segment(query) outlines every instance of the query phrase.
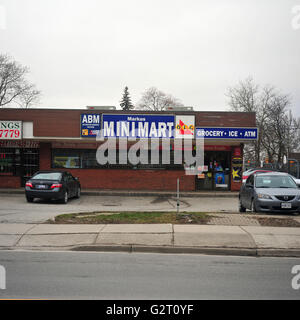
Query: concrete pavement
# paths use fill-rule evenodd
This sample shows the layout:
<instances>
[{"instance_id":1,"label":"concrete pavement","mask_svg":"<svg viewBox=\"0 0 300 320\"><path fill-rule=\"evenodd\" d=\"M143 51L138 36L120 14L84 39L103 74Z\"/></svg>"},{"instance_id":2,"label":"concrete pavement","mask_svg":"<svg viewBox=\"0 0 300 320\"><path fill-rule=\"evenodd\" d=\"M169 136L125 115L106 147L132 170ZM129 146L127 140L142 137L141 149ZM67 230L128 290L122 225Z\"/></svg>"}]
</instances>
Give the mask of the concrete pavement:
<instances>
[{"instance_id":1,"label":"concrete pavement","mask_svg":"<svg viewBox=\"0 0 300 320\"><path fill-rule=\"evenodd\" d=\"M107 251L144 252L175 253L194 253L260 256L281 256L300 257L300 228L241 226L194 225L150 224L113 224L101 225L33 224L0 224L0 249L20 250L24 249L47 250Z\"/></svg>"},{"instance_id":2,"label":"concrete pavement","mask_svg":"<svg viewBox=\"0 0 300 320\"><path fill-rule=\"evenodd\" d=\"M27 203L25 197L23 190L21 194L10 194L0 193L0 223L42 223L60 214L68 213L91 212L97 212L101 211L106 212L135 211L172 211L176 210L177 204L176 197L170 197L165 195L147 196L122 196L112 195L108 196L102 195L84 195L79 199L70 199L66 205L53 201L45 201L39 199L35 199L34 203ZM230 197L199 197L182 197L180 199L180 210L184 211L219 212L230 212L237 211L238 207L238 199Z\"/></svg>"}]
</instances>

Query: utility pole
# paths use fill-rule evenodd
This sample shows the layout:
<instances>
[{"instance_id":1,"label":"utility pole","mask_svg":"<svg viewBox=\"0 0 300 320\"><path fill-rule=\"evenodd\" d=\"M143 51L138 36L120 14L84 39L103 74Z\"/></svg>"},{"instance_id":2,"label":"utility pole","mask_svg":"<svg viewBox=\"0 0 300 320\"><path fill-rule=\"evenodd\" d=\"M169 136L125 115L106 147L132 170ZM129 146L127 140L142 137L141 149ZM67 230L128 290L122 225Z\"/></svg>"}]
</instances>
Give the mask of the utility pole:
<instances>
[{"instance_id":1,"label":"utility pole","mask_svg":"<svg viewBox=\"0 0 300 320\"><path fill-rule=\"evenodd\" d=\"M179 206L180 208L179 196L180 182L179 178L177 178L177 216L179 213Z\"/></svg>"}]
</instances>

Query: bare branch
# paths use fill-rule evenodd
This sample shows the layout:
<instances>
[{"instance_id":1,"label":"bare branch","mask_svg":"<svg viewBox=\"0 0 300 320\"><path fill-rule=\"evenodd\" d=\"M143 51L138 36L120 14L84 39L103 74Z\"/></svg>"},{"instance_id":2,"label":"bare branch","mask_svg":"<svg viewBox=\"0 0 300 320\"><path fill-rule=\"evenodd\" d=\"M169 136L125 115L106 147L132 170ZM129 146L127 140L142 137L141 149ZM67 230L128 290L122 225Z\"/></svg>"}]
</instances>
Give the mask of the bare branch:
<instances>
[{"instance_id":1,"label":"bare branch","mask_svg":"<svg viewBox=\"0 0 300 320\"><path fill-rule=\"evenodd\" d=\"M13 104L17 104L21 106L26 108L39 101L40 91L35 89L34 85L27 83L26 77L29 72L28 68L20 65L19 63L13 60L8 55L0 54L0 107L9 106Z\"/></svg>"},{"instance_id":2,"label":"bare branch","mask_svg":"<svg viewBox=\"0 0 300 320\"><path fill-rule=\"evenodd\" d=\"M162 111L167 110L168 107L175 106L183 106L183 105L180 101L169 94L166 94L163 92L154 87L152 87L148 89L142 94L142 97L138 104L136 109L147 110Z\"/></svg>"}]
</instances>

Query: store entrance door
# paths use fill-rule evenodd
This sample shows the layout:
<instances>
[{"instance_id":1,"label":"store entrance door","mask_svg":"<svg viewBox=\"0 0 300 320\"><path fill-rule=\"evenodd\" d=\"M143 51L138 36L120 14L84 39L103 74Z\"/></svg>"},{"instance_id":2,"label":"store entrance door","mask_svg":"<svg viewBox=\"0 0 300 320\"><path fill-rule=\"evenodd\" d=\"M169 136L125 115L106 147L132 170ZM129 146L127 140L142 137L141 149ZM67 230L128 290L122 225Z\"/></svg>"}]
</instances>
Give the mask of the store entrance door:
<instances>
[{"instance_id":1,"label":"store entrance door","mask_svg":"<svg viewBox=\"0 0 300 320\"><path fill-rule=\"evenodd\" d=\"M25 149L20 149L20 153L18 158L20 159L19 174L21 178L21 186L24 187L27 180L30 179L33 174L39 170L39 149L35 148L23 148Z\"/></svg>"},{"instance_id":2,"label":"store entrance door","mask_svg":"<svg viewBox=\"0 0 300 320\"><path fill-rule=\"evenodd\" d=\"M230 190L230 183L231 161L230 163L231 156L231 152L225 151L204 151L204 169L203 173L196 176L196 190L213 190L218 191L216 190L225 191Z\"/></svg>"}]
</instances>

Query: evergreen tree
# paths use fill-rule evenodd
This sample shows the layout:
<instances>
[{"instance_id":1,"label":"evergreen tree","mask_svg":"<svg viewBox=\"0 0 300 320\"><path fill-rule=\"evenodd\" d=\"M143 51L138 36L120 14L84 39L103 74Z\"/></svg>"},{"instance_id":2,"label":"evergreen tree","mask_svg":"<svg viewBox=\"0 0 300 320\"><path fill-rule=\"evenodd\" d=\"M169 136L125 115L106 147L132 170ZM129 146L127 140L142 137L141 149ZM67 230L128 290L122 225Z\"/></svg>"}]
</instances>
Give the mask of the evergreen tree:
<instances>
[{"instance_id":1,"label":"evergreen tree","mask_svg":"<svg viewBox=\"0 0 300 320\"><path fill-rule=\"evenodd\" d=\"M134 108L133 104L132 104L128 89L127 85L124 90L123 96L121 101L120 104L121 108L124 110L130 110Z\"/></svg>"}]
</instances>

